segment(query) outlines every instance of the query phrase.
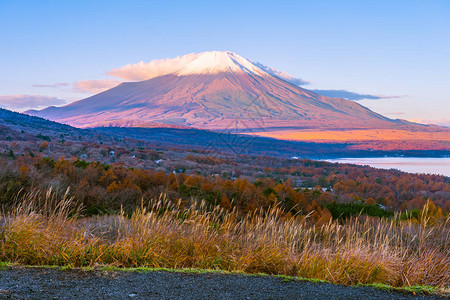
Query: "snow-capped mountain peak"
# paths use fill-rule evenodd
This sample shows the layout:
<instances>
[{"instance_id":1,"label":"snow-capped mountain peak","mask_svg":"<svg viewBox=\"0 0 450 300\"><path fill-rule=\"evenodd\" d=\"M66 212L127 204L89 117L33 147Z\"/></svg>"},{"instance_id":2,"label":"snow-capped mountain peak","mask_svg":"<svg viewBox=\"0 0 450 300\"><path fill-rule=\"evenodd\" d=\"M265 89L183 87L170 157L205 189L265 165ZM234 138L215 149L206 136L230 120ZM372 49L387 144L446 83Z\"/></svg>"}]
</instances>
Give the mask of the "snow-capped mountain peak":
<instances>
[{"instance_id":1,"label":"snow-capped mountain peak","mask_svg":"<svg viewBox=\"0 0 450 300\"><path fill-rule=\"evenodd\" d=\"M214 74L222 72L243 72L256 74L261 76L266 74L265 72L248 60L232 52L226 51L210 51L200 53L191 61L183 66L176 74L180 76L184 75L203 74Z\"/></svg>"}]
</instances>

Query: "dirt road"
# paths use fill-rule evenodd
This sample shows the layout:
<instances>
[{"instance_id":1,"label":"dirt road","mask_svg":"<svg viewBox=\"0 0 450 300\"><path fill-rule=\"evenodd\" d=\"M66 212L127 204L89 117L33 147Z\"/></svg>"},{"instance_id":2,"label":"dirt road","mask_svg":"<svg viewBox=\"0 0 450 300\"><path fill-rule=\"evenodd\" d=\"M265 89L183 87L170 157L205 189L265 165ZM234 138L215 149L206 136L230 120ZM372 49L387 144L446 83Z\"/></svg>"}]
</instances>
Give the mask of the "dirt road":
<instances>
[{"instance_id":1,"label":"dirt road","mask_svg":"<svg viewBox=\"0 0 450 300\"><path fill-rule=\"evenodd\" d=\"M416 295L385 291L367 287L352 287L322 283L287 280L278 277L264 276L246 276L242 275L209 273L203 274L172 272L98 271L64 270L45 268L27 268L11 267L0 270L0 299L147 299L366 299L440 299L436 296Z\"/></svg>"}]
</instances>

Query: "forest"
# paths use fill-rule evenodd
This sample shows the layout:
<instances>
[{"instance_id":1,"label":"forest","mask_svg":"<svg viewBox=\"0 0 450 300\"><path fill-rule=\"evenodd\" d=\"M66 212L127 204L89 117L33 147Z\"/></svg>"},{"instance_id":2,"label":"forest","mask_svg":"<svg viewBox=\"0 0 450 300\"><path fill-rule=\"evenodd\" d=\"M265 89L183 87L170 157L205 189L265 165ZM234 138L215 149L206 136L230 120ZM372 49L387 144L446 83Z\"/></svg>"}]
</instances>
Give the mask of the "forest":
<instances>
[{"instance_id":1,"label":"forest","mask_svg":"<svg viewBox=\"0 0 450 300\"><path fill-rule=\"evenodd\" d=\"M185 168L167 172L160 170L128 167L122 163L107 164L99 162L90 162L73 157L69 159L62 157L56 160L38 155L25 155L21 156L1 158L0 189L0 199L2 208L15 207L14 199L22 193L37 191L43 194L49 189L63 193L67 190L70 196L83 206L85 215L114 214L121 210L130 212L143 203L146 204L162 195L172 202L186 206L192 205L193 199L202 199L211 207L218 205L227 210L236 209L243 214L250 213L258 209L267 210L273 207L281 208L288 215L310 215L312 221L325 223L331 219L340 217L336 212L341 210L346 211L342 217L349 217L349 209L354 215L361 214L389 217L395 212L407 212L421 209L429 200L440 210L439 214L443 217L450 211L450 188L449 179L445 176L406 173L394 170L383 170L366 167L306 160L289 160L281 163L282 167L266 167L252 176L237 177L238 161L214 157L189 155L184 158L188 165L193 162L203 167L195 172L186 172ZM231 166L236 168L234 176L208 173L208 166L212 171L214 166Z\"/></svg>"}]
</instances>

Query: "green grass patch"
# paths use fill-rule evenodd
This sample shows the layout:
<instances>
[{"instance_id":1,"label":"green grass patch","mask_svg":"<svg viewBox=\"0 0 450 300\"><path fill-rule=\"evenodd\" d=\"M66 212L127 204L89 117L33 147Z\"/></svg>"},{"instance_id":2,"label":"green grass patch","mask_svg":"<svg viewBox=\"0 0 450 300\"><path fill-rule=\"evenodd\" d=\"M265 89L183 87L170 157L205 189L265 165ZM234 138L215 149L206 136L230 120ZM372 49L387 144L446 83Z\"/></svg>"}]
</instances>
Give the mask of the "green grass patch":
<instances>
[{"instance_id":1,"label":"green grass patch","mask_svg":"<svg viewBox=\"0 0 450 300\"><path fill-rule=\"evenodd\" d=\"M390 291L394 291L406 293L419 294L423 294L428 295L426 294L442 295L447 294L448 297L448 293L443 291L436 287L430 286L421 286L399 287L395 287L388 285L379 283L375 283L373 284L359 284L355 286L366 286L374 288L381 290Z\"/></svg>"}]
</instances>

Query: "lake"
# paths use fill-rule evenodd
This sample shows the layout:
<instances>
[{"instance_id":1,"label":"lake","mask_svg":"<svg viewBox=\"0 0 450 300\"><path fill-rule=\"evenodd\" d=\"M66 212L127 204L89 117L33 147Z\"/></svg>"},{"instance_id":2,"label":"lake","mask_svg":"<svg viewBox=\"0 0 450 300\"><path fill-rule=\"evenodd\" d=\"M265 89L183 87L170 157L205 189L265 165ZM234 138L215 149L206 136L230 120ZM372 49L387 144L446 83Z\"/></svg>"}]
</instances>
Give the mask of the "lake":
<instances>
[{"instance_id":1,"label":"lake","mask_svg":"<svg viewBox=\"0 0 450 300\"><path fill-rule=\"evenodd\" d=\"M368 165L375 168L392 169L392 168L411 173L427 173L444 175L450 177L450 157L440 158L429 158L407 157L378 157L374 158L352 158L330 159L324 160L326 161L336 163L348 163L360 165Z\"/></svg>"}]
</instances>

